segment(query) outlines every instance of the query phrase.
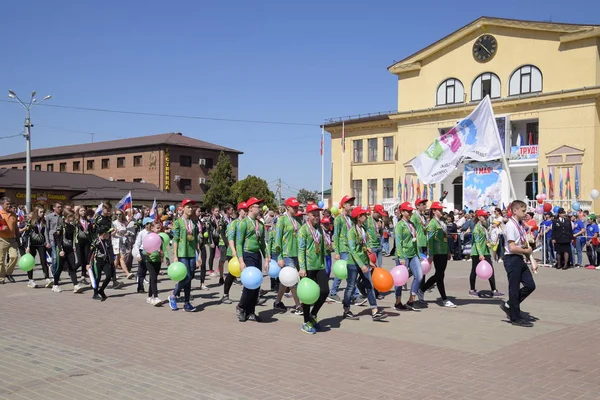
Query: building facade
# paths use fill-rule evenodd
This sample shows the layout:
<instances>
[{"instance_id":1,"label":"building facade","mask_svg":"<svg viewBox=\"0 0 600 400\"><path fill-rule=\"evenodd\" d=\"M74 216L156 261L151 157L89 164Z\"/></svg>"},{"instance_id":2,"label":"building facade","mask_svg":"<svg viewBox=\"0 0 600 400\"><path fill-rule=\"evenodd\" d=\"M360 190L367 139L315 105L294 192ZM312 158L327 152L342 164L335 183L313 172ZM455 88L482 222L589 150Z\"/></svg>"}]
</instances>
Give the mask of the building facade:
<instances>
[{"instance_id":1,"label":"building facade","mask_svg":"<svg viewBox=\"0 0 600 400\"><path fill-rule=\"evenodd\" d=\"M493 202L498 205L508 200L507 172L512 178L517 198L533 200L545 182L548 198L555 204L569 207L572 201L578 200L585 209L593 206L588 193L594 188L600 188L600 174L596 174L600 157L600 26L525 21L482 17L388 68L398 79L398 112L332 121L324 125L332 138L332 187L334 199L339 199L345 194L353 194L361 204L387 203L396 204L401 200L414 201L418 196L438 199L448 192L444 200L449 208L491 206L490 201L475 201L487 197L486 187L475 190L464 181L470 178L469 172L486 173L491 165L465 161L444 181L429 188L420 183L410 162L439 137L468 115L485 95L490 95L503 147L509 160L509 171L498 172L503 199ZM345 136L345 151L342 150L341 136ZM550 172L554 191L550 193ZM570 180L570 194L567 187L567 175Z\"/></svg>"},{"instance_id":2,"label":"building facade","mask_svg":"<svg viewBox=\"0 0 600 400\"><path fill-rule=\"evenodd\" d=\"M231 160L235 177L238 178L238 156L243 152L184 136L180 133L170 133L119 140L32 150L32 170L37 171L60 172L91 174L113 181L124 182L149 183L166 192L184 194L205 195L210 170L217 164L220 153L224 152ZM0 157L0 168L17 169L25 169L25 152Z\"/></svg>"}]
</instances>

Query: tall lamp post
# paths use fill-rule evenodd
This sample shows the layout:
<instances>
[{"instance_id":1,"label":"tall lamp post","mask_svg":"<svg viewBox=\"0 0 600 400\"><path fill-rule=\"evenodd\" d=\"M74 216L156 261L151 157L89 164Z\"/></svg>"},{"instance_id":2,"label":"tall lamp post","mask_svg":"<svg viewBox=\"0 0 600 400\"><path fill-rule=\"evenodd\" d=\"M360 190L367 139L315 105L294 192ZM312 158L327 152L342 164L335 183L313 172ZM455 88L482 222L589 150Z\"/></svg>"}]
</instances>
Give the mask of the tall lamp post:
<instances>
[{"instance_id":1,"label":"tall lamp post","mask_svg":"<svg viewBox=\"0 0 600 400\"><path fill-rule=\"evenodd\" d=\"M26 206L27 212L31 212L31 127L33 127L30 118L30 111L32 107L50 99L50 95L44 97L42 101L38 103L35 97L36 93L34 90L31 94L30 103L26 103L21 100L14 91L9 89L8 94L9 98L17 100L26 110L26 116L24 124L25 130L23 134L26 140Z\"/></svg>"}]
</instances>

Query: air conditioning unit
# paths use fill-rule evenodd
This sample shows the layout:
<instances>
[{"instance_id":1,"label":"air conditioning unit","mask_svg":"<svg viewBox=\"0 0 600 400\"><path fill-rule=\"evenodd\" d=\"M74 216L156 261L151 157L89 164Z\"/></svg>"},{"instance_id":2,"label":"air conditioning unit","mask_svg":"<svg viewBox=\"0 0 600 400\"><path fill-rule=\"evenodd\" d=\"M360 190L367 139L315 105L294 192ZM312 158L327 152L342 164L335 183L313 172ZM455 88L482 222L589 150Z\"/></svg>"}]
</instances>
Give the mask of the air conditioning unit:
<instances>
[{"instance_id":1,"label":"air conditioning unit","mask_svg":"<svg viewBox=\"0 0 600 400\"><path fill-rule=\"evenodd\" d=\"M199 165L201 166L205 166L206 164L206 159L199 159Z\"/></svg>"},{"instance_id":2,"label":"air conditioning unit","mask_svg":"<svg viewBox=\"0 0 600 400\"><path fill-rule=\"evenodd\" d=\"M178 175L176 175L175 174L174 179L175 182L179 182L181 179L182 178Z\"/></svg>"},{"instance_id":3,"label":"air conditioning unit","mask_svg":"<svg viewBox=\"0 0 600 400\"><path fill-rule=\"evenodd\" d=\"M206 178L200 177L198 180L198 184L202 185L205 184L206 184Z\"/></svg>"}]
</instances>

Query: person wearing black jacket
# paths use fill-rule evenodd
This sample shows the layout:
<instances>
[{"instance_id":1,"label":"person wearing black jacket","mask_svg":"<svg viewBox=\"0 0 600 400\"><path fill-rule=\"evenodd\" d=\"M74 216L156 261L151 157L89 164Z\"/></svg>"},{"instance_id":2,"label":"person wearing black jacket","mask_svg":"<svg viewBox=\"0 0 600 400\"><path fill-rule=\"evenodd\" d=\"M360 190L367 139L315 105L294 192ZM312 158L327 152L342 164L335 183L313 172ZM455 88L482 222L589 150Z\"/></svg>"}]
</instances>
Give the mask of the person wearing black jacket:
<instances>
[{"instance_id":1,"label":"person wearing black jacket","mask_svg":"<svg viewBox=\"0 0 600 400\"><path fill-rule=\"evenodd\" d=\"M45 211L43 207L37 206L33 211L30 219L23 234L24 235L23 239L26 248L26 252L30 254L35 258L36 254L39 254L40 263L46 282L45 287L48 288L52 286L52 281L49 277L49 267L47 261L47 251L45 234L46 228L46 221L44 217ZM33 279L33 270L27 272L28 278L28 282L27 287L32 288L38 287Z\"/></svg>"},{"instance_id":2,"label":"person wearing black jacket","mask_svg":"<svg viewBox=\"0 0 600 400\"><path fill-rule=\"evenodd\" d=\"M52 292L62 292L59 285L60 275L65 268L68 272L74 287L74 293L81 293L85 287L77 283L77 266L75 260L75 253L74 249L76 236L75 215L72 211L64 211L63 218L60 222L54 234L54 242L57 248L58 256L56 271L54 275L54 282Z\"/></svg>"},{"instance_id":3,"label":"person wearing black jacket","mask_svg":"<svg viewBox=\"0 0 600 400\"><path fill-rule=\"evenodd\" d=\"M78 209L78 219L75 224L76 230L75 248L76 250L76 265L77 269L81 268L81 273L82 283L87 284L85 267L91 255L91 245L92 225L90 213L93 215L93 210L87 210L84 206Z\"/></svg>"},{"instance_id":4,"label":"person wearing black jacket","mask_svg":"<svg viewBox=\"0 0 600 400\"><path fill-rule=\"evenodd\" d=\"M97 236L95 240L93 241L91 249L92 253L88 264L86 268L88 270L92 269L94 278L96 282L94 289L93 299L104 301L108 298L105 293L105 289L111 281L114 271L114 267L113 262L114 258L114 254L109 232L111 228L104 224L102 224L95 229ZM105 274L105 280L101 283L99 282L103 271Z\"/></svg>"},{"instance_id":5,"label":"person wearing black jacket","mask_svg":"<svg viewBox=\"0 0 600 400\"><path fill-rule=\"evenodd\" d=\"M557 256L557 269L568 269L569 259L569 255L571 251L571 242L573 239L573 232L570 219L566 217L566 214L564 208L559 208L557 215L552 224L552 240Z\"/></svg>"},{"instance_id":6,"label":"person wearing black jacket","mask_svg":"<svg viewBox=\"0 0 600 400\"><path fill-rule=\"evenodd\" d=\"M209 256L208 264L209 268L209 276L213 277L215 276L213 267L216 250L220 245L223 220L221 216L219 206L214 206L211 211L211 215L207 225L208 232Z\"/></svg>"}]
</instances>

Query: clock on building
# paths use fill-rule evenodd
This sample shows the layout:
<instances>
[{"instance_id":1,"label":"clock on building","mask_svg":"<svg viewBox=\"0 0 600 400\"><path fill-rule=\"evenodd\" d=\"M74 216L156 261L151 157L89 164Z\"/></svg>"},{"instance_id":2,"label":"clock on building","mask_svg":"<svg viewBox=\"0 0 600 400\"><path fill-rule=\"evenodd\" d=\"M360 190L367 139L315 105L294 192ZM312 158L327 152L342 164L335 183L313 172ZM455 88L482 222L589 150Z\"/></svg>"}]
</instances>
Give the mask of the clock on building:
<instances>
[{"instance_id":1,"label":"clock on building","mask_svg":"<svg viewBox=\"0 0 600 400\"><path fill-rule=\"evenodd\" d=\"M495 55L497 51L497 41L495 37L488 34L484 34L477 39L473 45L473 56L477 62L486 62L492 59Z\"/></svg>"}]
</instances>

